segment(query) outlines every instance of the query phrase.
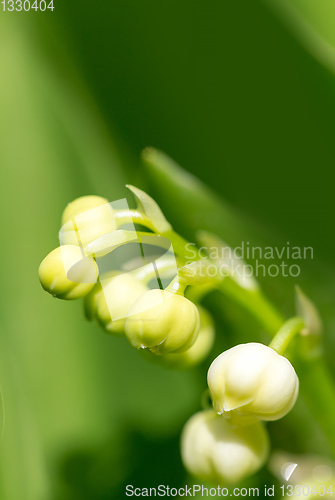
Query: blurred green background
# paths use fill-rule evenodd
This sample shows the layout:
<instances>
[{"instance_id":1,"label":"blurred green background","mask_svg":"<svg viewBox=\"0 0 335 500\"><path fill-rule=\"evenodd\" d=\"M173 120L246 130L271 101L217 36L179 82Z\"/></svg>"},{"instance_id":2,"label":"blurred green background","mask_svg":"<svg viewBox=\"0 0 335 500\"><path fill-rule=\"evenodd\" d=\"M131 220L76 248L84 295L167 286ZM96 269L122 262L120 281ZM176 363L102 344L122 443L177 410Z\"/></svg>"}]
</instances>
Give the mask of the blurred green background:
<instances>
[{"instance_id":1,"label":"blurred green background","mask_svg":"<svg viewBox=\"0 0 335 500\"><path fill-rule=\"evenodd\" d=\"M225 348L255 336L266 339L257 324L231 304L214 295L206 300L217 324L218 341L209 360L192 372L173 372L147 362L123 340L105 336L97 326L84 321L81 303L58 302L43 292L37 277L38 264L57 244L61 213L67 203L82 194L98 194L114 200L127 196L124 186L128 181L150 191L176 229L193 241L196 229L214 229L233 246L246 239L252 243L314 247L314 259L303 262L300 279L264 279L262 285L284 314L293 314L293 285L298 282L318 306L324 317L327 358L331 369L335 351L334 276L334 151L335 147L334 8L330 1L297 1L269 2L188 1L80 1L64 2L54 0L54 12L0 12L0 194L2 240L0 322L0 382L4 398L6 423L1 455L0 498L12 500L99 500L124 498L125 485L147 486L192 484L179 459L179 434L186 419L200 408L200 397L207 384L205 376L210 360ZM223 200L222 218L213 225L190 192L185 194L175 178L165 185L140 164L140 151L149 144L163 150L204 182ZM302 401L287 418L269 426L274 449L330 455L329 443ZM276 482L267 470L247 482L251 485Z\"/></svg>"}]
</instances>

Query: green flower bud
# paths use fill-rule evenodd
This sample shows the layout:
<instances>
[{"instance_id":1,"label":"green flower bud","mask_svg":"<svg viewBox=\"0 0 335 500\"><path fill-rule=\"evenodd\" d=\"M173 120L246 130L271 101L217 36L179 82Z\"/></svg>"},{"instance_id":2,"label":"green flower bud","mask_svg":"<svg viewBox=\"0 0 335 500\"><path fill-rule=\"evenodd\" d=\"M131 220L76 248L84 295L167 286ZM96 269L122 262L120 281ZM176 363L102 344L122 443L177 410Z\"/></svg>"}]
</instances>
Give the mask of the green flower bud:
<instances>
[{"instance_id":1,"label":"green flower bud","mask_svg":"<svg viewBox=\"0 0 335 500\"><path fill-rule=\"evenodd\" d=\"M66 207L62 217L62 227L59 234L61 245L65 244L80 245L85 249L88 244L100 237L113 232L116 228L116 223L114 219L113 210L107 199L96 196L85 196L75 200Z\"/></svg>"},{"instance_id":2,"label":"green flower bud","mask_svg":"<svg viewBox=\"0 0 335 500\"><path fill-rule=\"evenodd\" d=\"M176 352L162 354L159 356L145 349L144 354L153 360L168 367L177 368L189 368L201 363L208 355L213 346L215 335L215 331L212 318L208 312L202 307L197 305L200 319L200 328L198 336L195 342L190 348L183 352L176 353Z\"/></svg>"},{"instance_id":3,"label":"green flower bud","mask_svg":"<svg viewBox=\"0 0 335 500\"><path fill-rule=\"evenodd\" d=\"M91 258L83 256L81 249L77 246L71 245L62 245L47 255L40 265L39 270L39 278L43 288L55 297L67 300L72 300L80 298L88 294L92 289L96 283L98 272L95 261Z\"/></svg>"},{"instance_id":4,"label":"green flower bud","mask_svg":"<svg viewBox=\"0 0 335 500\"><path fill-rule=\"evenodd\" d=\"M286 415L293 407L298 395L299 381L294 369L288 360L269 347L258 343L249 343L236 346L218 356L211 365L208 372L208 383L215 410L227 418L238 419L239 423L243 423L243 418L246 423L259 419L266 420L276 420Z\"/></svg>"},{"instance_id":5,"label":"green flower bud","mask_svg":"<svg viewBox=\"0 0 335 500\"><path fill-rule=\"evenodd\" d=\"M155 289L147 292L138 299L129 310L125 323L125 332L130 344L137 348L147 347L157 354L176 352L183 352L192 346L198 336L200 323L198 310L194 304L182 295L165 290L159 290Z\"/></svg>"},{"instance_id":6,"label":"green flower bud","mask_svg":"<svg viewBox=\"0 0 335 500\"><path fill-rule=\"evenodd\" d=\"M200 479L215 484L229 484L237 482L255 473L265 464L269 451L269 441L267 432L262 423L258 422L250 426L232 427L227 420L219 416L212 410L207 410L195 414L186 424L182 432L181 445L181 453L184 466L191 474Z\"/></svg>"},{"instance_id":7,"label":"green flower bud","mask_svg":"<svg viewBox=\"0 0 335 500\"><path fill-rule=\"evenodd\" d=\"M100 282L85 299L85 309L86 317L91 320L95 318L107 333L115 335L122 335L124 332L124 326L125 318L129 309L136 300L149 289L137 280L130 274L121 274L102 281L102 287Z\"/></svg>"}]
</instances>

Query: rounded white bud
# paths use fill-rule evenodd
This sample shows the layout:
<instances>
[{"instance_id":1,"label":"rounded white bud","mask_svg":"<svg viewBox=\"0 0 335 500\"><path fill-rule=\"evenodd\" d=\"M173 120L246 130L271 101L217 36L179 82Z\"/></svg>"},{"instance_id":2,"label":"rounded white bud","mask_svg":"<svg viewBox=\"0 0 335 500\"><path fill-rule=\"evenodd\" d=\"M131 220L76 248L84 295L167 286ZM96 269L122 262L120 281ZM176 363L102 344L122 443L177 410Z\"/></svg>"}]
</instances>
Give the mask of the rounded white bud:
<instances>
[{"instance_id":1,"label":"rounded white bud","mask_svg":"<svg viewBox=\"0 0 335 500\"><path fill-rule=\"evenodd\" d=\"M79 247L74 245L63 245L58 247L48 254L39 266L39 279L44 289L55 297L68 300L72 300L80 298L88 294L92 289L97 281L98 271L95 261L91 258L84 255Z\"/></svg>"},{"instance_id":2,"label":"rounded white bud","mask_svg":"<svg viewBox=\"0 0 335 500\"><path fill-rule=\"evenodd\" d=\"M213 346L215 338L215 331L213 321L208 311L197 304L200 320L200 327L198 337L192 346L184 352L175 352L162 354L158 356L154 353L148 350L143 350L143 354L151 360L167 367L179 369L188 369L201 363L208 355Z\"/></svg>"},{"instance_id":3,"label":"rounded white bud","mask_svg":"<svg viewBox=\"0 0 335 500\"><path fill-rule=\"evenodd\" d=\"M193 345L198 335L200 324L198 311L195 305L182 295L165 290L154 289L147 292L138 299L129 310L125 323L125 332L130 344L137 348L147 347L157 354L173 352L183 352Z\"/></svg>"},{"instance_id":4,"label":"rounded white bud","mask_svg":"<svg viewBox=\"0 0 335 500\"><path fill-rule=\"evenodd\" d=\"M94 317L107 333L115 335L122 335L124 332L124 322L129 309L136 300L149 289L140 282L135 279L131 274L120 274L104 280L101 286L100 282L85 299L85 311L87 318L92 320Z\"/></svg>"},{"instance_id":5,"label":"rounded white bud","mask_svg":"<svg viewBox=\"0 0 335 500\"><path fill-rule=\"evenodd\" d=\"M280 355L271 348L259 343L249 343L235 346L219 355L212 363L208 371L208 384L213 402L213 406L217 413L223 414L227 418L238 419L240 423L247 423L259 419L272 421L281 418L289 412L294 405L298 395L299 381L295 371L288 359Z\"/></svg>"},{"instance_id":6,"label":"rounded white bud","mask_svg":"<svg viewBox=\"0 0 335 500\"><path fill-rule=\"evenodd\" d=\"M86 195L88 196L83 196L76 199L68 204L64 210L62 216L62 225L66 224L70 220L83 213L87 211L95 208L109 203L107 199L99 196L93 195Z\"/></svg>"},{"instance_id":7,"label":"rounded white bud","mask_svg":"<svg viewBox=\"0 0 335 500\"><path fill-rule=\"evenodd\" d=\"M182 432L181 445L181 453L184 466L191 474L200 479L218 485L235 483L255 473L264 465L269 453L269 440L267 432L263 424L258 422L250 426L234 427L225 419L218 415L212 410L207 410L195 414L186 424Z\"/></svg>"},{"instance_id":8,"label":"rounded white bud","mask_svg":"<svg viewBox=\"0 0 335 500\"><path fill-rule=\"evenodd\" d=\"M62 217L62 227L59 234L61 244L81 245L84 249L95 240L116 230L116 223L114 219L113 208L106 198L95 196L84 196L75 200L69 204L64 211Z\"/></svg>"}]
</instances>

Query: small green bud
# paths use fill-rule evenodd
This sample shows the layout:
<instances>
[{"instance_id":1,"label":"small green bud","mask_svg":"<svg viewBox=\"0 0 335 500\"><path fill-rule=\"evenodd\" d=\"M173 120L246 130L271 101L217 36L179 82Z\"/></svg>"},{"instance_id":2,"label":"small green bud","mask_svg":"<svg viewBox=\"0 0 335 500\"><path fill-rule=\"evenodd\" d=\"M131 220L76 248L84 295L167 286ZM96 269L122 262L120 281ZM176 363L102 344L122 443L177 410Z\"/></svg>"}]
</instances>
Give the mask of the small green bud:
<instances>
[{"instance_id":1,"label":"small green bud","mask_svg":"<svg viewBox=\"0 0 335 500\"><path fill-rule=\"evenodd\" d=\"M162 354L163 355L158 356L151 352L146 350L145 354L152 359L166 366L176 368L188 368L200 364L208 355L213 346L215 335L215 331L213 321L210 314L202 307L197 305L200 319L200 328L198 336L196 340L192 346L184 352L176 353L175 352Z\"/></svg>"},{"instance_id":2,"label":"small green bud","mask_svg":"<svg viewBox=\"0 0 335 500\"><path fill-rule=\"evenodd\" d=\"M130 344L139 349L139 348L149 347L155 353L160 354L174 352L183 352L192 346L198 336L200 323L198 310L194 304L182 295L165 290L154 289L147 292L138 299L129 310L125 323L125 332Z\"/></svg>"},{"instance_id":3,"label":"small green bud","mask_svg":"<svg viewBox=\"0 0 335 500\"><path fill-rule=\"evenodd\" d=\"M258 422L250 426L232 427L227 420L219 416L212 410L207 410L195 414L186 424L183 430L181 440L181 453L184 466L191 474L200 479L217 485L230 484L237 482L255 473L265 464L269 451L269 440L267 432L262 423Z\"/></svg>"},{"instance_id":4,"label":"small green bud","mask_svg":"<svg viewBox=\"0 0 335 500\"><path fill-rule=\"evenodd\" d=\"M87 318L92 320L94 317L106 332L115 335L122 335L124 332L124 324L126 315L133 303L143 294L149 289L137 280L130 274L121 274L102 281L102 286L100 283L92 290L90 294L85 297L85 313Z\"/></svg>"},{"instance_id":5,"label":"small green bud","mask_svg":"<svg viewBox=\"0 0 335 500\"><path fill-rule=\"evenodd\" d=\"M258 419L272 421L283 417L291 410L297 399L299 387L299 381L295 371L288 359L280 355L271 348L259 343L249 343L235 346L219 355L212 363L208 371L208 385L216 412L236 421L240 424L249 423Z\"/></svg>"},{"instance_id":6,"label":"small green bud","mask_svg":"<svg viewBox=\"0 0 335 500\"><path fill-rule=\"evenodd\" d=\"M114 218L112 205L106 199L95 196L85 196L75 200L66 207L62 217L62 227L59 234L61 244L69 244L82 246L84 248L98 238L105 235L113 232L116 228L116 223Z\"/></svg>"},{"instance_id":7,"label":"small green bud","mask_svg":"<svg viewBox=\"0 0 335 500\"><path fill-rule=\"evenodd\" d=\"M47 255L40 265L39 270L39 278L43 288L55 297L67 300L72 300L80 298L88 294L92 289L96 283L98 272L95 261L91 258L83 256L81 249L77 246L73 245L62 245Z\"/></svg>"},{"instance_id":8,"label":"small green bud","mask_svg":"<svg viewBox=\"0 0 335 500\"><path fill-rule=\"evenodd\" d=\"M303 318L305 322L306 326L302 333L304 335L320 335L323 330L322 320L318 311L315 305L302 291L299 286L296 286L296 304L297 314Z\"/></svg>"}]
</instances>

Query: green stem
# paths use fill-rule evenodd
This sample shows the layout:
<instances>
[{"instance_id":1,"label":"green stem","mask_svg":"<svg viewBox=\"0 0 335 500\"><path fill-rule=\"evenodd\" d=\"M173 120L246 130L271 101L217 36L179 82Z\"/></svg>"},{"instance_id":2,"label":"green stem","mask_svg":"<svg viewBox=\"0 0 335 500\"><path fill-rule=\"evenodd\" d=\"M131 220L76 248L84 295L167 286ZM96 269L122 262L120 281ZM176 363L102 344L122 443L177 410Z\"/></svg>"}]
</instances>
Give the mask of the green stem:
<instances>
[{"instance_id":1,"label":"green stem","mask_svg":"<svg viewBox=\"0 0 335 500\"><path fill-rule=\"evenodd\" d=\"M190 251L186 247L192 244L189 242L173 230L171 230L161 234L161 236L163 236L167 238L171 241L173 248L174 252L182 259L187 262L198 260L189 256ZM193 244L191 248L194 248Z\"/></svg>"},{"instance_id":2,"label":"green stem","mask_svg":"<svg viewBox=\"0 0 335 500\"><path fill-rule=\"evenodd\" d=\"M177 275L171 282L166 289L167 291L181 295L184 295L185 290L187 286L187 284L184 279Z\"/></svg>"},{"instance_id":3,"label":"green stem","mask_svg":"<svg viewBox=\"0 0 335 500\"><path fill-rule=\"evenodd\" d=\"M230 277L226 277L219 283L218 288L223 294L232 299L252 315L270 336L274 336L285 320L285 319L269 301L260 289L245 289L241 287Z\"/></svg>"},{"instance_id":4,"label":"green stem","mask_svg":"<svg viewBox=\"0 0 335 500\"><path fill-rule=\"evenodd\" d=\"M206 284L198 285L190 287L187 292L187 298L193 302L198 303L202 301L206 295L207 295L211 292L216 288L216 284L212 282Z\"/></svg>"},{"instance_id":5,"label":"green stem","mask_svg":"<svg viewBox=\"0 0 335 500\"><path fill-rule=\"evenodd\" d=\"M117 228L119 228L123 225L128 224L138 224L146 227L154 231L154 227L150 219L143 214L139 210L125 209L121 209L113 211L113 216L117 224Z\"/></svg>"},{"instance_id":6,"label":"green stem","mask_svg":"<svg viewBox=\"0 0 335 500\"><path fill-rule=\"evenodd\" d=\"M298 317L294 317L285 322L273 339L269 346L279 354L283 355L294 336L302 331L305 327L305 322L302 318Z\"/></svg>"},{"instance_id":7,"label":"green stem","mask_svg":"<svg viewBox=\"0 0 335 500\"><path fill-rule=\"evenodd\" d=\"M169 274L172 275L171 277L177 272L175 259L171 257L158 259L150 264L148 264L143 267L132 272L136 279L140 281L144 284L148 284L152 279L157 277L157 273L163 277Z\"/></svg>"},{"instance_id":8,"label":"green stem","mask_svg":"<svg viewBox=\"0 0 335 500\"><path fill-rule=\"evenodd\" d=\"M335 394L333 378L326 365L323 356L319 358L307 361L300 359L294 362L300 381L300 391L303 398L307 404L314 418L319 425L327 439L330 446L333 457L335 457Z\"/></svg>"}]
</instances>

